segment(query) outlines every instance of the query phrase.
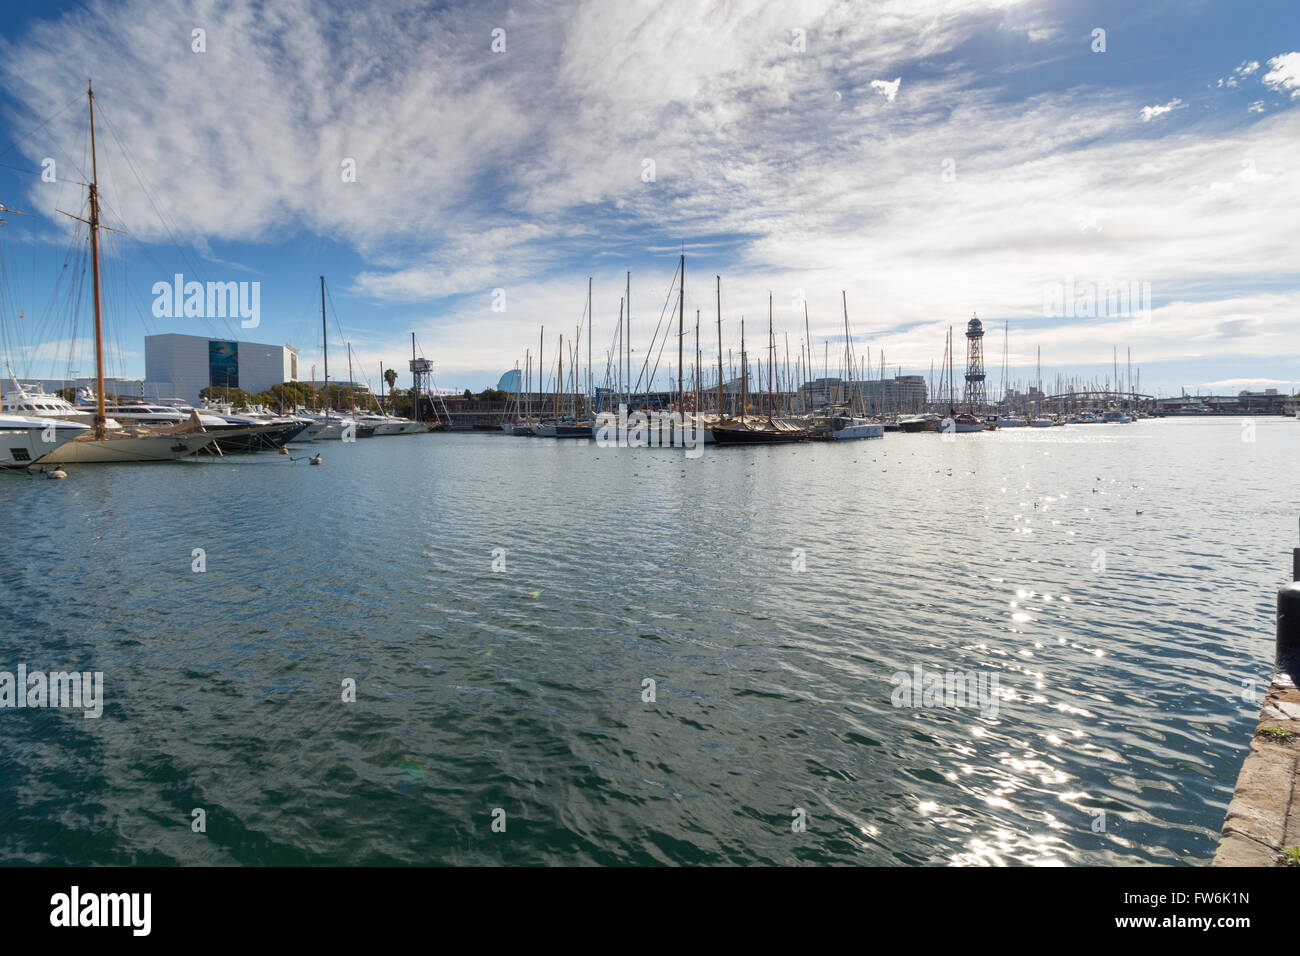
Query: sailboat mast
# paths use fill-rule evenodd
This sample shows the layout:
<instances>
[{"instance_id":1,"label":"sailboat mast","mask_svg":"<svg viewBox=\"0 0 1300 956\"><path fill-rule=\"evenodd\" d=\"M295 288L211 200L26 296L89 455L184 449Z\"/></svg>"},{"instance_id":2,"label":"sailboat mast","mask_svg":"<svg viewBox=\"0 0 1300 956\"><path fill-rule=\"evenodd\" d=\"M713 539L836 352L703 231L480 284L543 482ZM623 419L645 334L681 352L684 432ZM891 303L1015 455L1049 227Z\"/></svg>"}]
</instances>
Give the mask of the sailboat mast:
<instances>
[{"instance_id":1,"label":"sailboat mast","mask_svg":"<svg viewBox=\"0 0 1300 956\"><path fill-rule=\"evenodd\" d=\"M744 325L744 319L742 314L741 321L741 354L740 354L742 373L741 392L741 419L744 423L747 407L748 394L747 390L748 368L747 356L745 348Z\"/></svg>"},{"instance_id":2,"label":"sailboat mast","mask_svg":"<svg viewBox=\"0 0 1300 956\"><path fill-rule=\"evenodd\" d=\"M560 335L558 346L558 361L556 381L555 400L555 419L558 424L560 417L560 391L563 372L563 342L562 335Z\"/></svg>"},{"instance_id":3,"label":"sailboat mast","mask_svg":"<svg viewBox=\"0 0 1300 956\"><path fill-rule=\"evenodd\" d=\"M697 415L702 411L701 405L702 377L702 354L700 344L700 311L698 308L695 333L696 356L695 367L694 399L695 411Z\"/></svg>"},{"instance_id":4,"label":"sailboat mast","mask_svg":"<svg viewBox=\"0 0 1300 956\"><path fill-rule=\"evenodd\" d=\"M717 314L718 348L718 412L720 419L723 415L723 400L724 396L723 387L722 339L721 330L720 285L720 275L716 275Z\"/></svg>"},{"instance_id":5,"label":"sailboat mast","mask_svg":"<svg viewBox=\"0 0 1300 956\"><path fill-rule=\"evenodd\" d=\"M351 353L350 346L350 341L346 345L348 358L349 376L348 386L351 404L351 414L355 417L356 413L355 398L355 387Z\"/></svg>"},{"instance_id":6,"label":"sailboat mast","mask_svg":"<svg viewBox=\"0 0 1300 956\"><path fill-rule=\"evenodd\" d=\"M99 440L106 438L106 423L103 334L98 235L99 223L99 207L97 187L97 169L93 101L93 90L88 83L88 93L92 158L92 181L89 187L89 222L92 252L93 282L93 295L96 355L96 408L94 426L94 437Z\"/></svg>"},{"instance_id":7,"label":"sailboat mast","mask_svg":"<svg viewBox=\"0 0 1300 956\"><path fill-rule=\"evenodd\" d=\"M769 293L769 370L768 411L768 418L770 423L772 419L774 395L773 384L773 370L775 362L775 348L773 326L773 296Z\"/></svg>"},{"instance_id":8,"label":"sailboat mast","mask_svg":"<svg viewBox=\"0 0 1300 956\"><path fill-rule=\"evenodd\" d=\"M588 313L588 352L587 375L587 387L585 400L586 408L585 415L590 417L591 411L592 381L592 369L591 365L592 347L592 326L593 322L592 303L592 284L593 278L589 276Z\"/></svg>"},{"instance_id":9,"label":"sailboat mast","mask_svg":"<svg viewBox=\"0 0 1300 956\"><path fill-rule=\"evenodd\" d=\"M320 279L322 310L323 348L324 362L324 381L323 386L326 411L326 422L330 422L330 405L328 389L328 338L326 318L324 278L321 274ZM413 335L413 360L414 358L414 332Z\"/></svg>"},{"instance_id":10,"label":"sailboat mast","mask_svg":"<svg viewBox=\"0 0 1300 956\"><path fill-rule=\"evenodd\" d=\"M847 311L846 291L842 289L842 305L845 327L845 364L847 383L850 390L849 395L845 395L849 409L852 415L852 403L850 398L852 386L852 357L850 347L849 325Z\"/></svg>"},{"instance_id":11,"label":"sailboat mast","mask_svg":"<svg viewBox=\"0 0 1300 956\"><path fill-rule=\"evenodd\" d=\"M631 314L630 301L630 270L626 274L626 334L625 338L626 350L626 377L627 403L631 405L631 394L633 386L630 375L631 363L631 337L630 318Z\"/></svg>"},{"instance_id":12,"label":"sailboat mast","mask_svg":"<svg viewBox=\"0 0 1300 956\"><path fill-rule=\"evenodd\" d=\"M418 382L418 377L415 371L416 351L415 333L412 331L412 363L413 385L412 393L413 401L413 407L412 412L414 421L420 422L420 416Z\"/></svg>"},{"instance_id":13,"label":"sailboat mast","mask_svg":"<svg viewBox=\"0 0 1300 956\"><path fill-rule=\"evenodd\" d=\"M683 388L683 346L684 324L684 285L685 281L684 266L684 252L680 255L679 268L680 275L679 290L679 371L678 380L678 406L681 411L684 399Z\"/></svg>"}]
</instances>

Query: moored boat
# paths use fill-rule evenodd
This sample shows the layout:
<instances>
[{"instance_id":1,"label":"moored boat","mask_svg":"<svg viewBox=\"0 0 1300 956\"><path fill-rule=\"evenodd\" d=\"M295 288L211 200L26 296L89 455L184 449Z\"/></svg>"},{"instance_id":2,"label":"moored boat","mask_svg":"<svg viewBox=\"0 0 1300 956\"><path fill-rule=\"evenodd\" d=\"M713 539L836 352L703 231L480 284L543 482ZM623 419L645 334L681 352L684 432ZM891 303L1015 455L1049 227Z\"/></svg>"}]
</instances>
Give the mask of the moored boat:
<instances>
[{"instance_id":1,"label":"moored boat","mask_svg":"<svg viewBox=\"0 0 1300 956\"><path fill-rule=\"evenodd\" d=\"M0 414L0 468L27 468L89 430L89 426L84 424L51 419Z\"/></svg>"}]
</instances>

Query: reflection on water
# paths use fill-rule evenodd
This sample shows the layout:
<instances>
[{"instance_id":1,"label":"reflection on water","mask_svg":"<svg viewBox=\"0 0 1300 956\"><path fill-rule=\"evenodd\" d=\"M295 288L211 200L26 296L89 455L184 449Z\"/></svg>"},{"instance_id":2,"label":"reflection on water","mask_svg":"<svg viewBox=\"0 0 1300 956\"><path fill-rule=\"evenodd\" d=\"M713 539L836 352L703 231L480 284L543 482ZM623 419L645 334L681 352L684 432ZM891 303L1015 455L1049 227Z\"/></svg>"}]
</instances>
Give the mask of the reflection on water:
<instances>
[{"instance_id":1,"label":"reflection on water","mask_svg":"<svg viewBox=\"0 0 1300 956\"><path fill-rule=\"evenodd\" d=\"M1242 690L1271 673L1272 604L1295 534L1296 422L1259 419L1251 442L1238 421L1157 421L942 437L892 434L871 443L714 449L691 461L678 450L625 449L493 435L403 436L328 447L323 469L268 454L197 465L78 467L64 483L0 475L10 533L0 544L4 582L0 668L102 669L107 701L100 720L49 710L3 710L0 859L50 863L656 863L1082 864L1206 862L1259 707ZM896 674L996 673L996 713L973 707L893 707ZM191 832L193 809L205 808L207 833ZM193 548L205 549L207 571L191 571ZM356 680L356 703L342 702L344 680Z\"/></svg>"}]
</instances>

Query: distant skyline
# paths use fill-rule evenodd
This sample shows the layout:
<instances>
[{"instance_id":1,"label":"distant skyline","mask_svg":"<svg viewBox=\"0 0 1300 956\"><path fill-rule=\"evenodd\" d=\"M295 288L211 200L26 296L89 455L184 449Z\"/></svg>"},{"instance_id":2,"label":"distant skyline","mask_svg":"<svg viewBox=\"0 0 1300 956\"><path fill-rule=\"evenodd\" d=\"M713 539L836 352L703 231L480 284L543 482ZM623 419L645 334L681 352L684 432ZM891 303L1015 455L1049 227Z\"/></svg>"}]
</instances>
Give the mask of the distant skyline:
<instances>
[{"instance_id":1,"label":"distant skyline","mask_svg":"<svg viewBox=\"0 0 1300 956\"><path fill-rule=\"evenodd\" d=\"M93 80L104 224L104 294L112 375L144 376L144 334L171 332L295 345L303 379L320 360L319 274L330 286L331 377L346 377L345 341L352 343L356 377L377 386L381 359L407 385L412 330L440 388L489 388L546 334L546 365L554 370L556 335L573 336L593 277L595 376L601 382L630 270L634 348L649 344L684 249L689 357L698 308L705 368L716 368L715 275L722 275L723 347L738 353L740 316L764 338L770 292L780 350L803 342L806 298L815 362L843 353L842 289L858 356L927 377L953 326L961 375L964 325L974 312L987 326L985 359L992 387L1000 383L1005 322L1011 380L1030 385L1041 348L1043 378L1106 379L1130 349L1145 393L1290 389L1300 380L1300 272L1293 242L1300 211L1300 7L1294 3L830 2L370 4L53 1L37 11L0 11L0 204L32 215L4 214L0 234L0 353L22 377L53 378L94 369L85 228L58 211L85 215L89 154L85 85ZM155 286L179 275L193 282L258 282L259 322L154 314ZM676 376L675 340L663 353Z\"/></svg>"}]
</instances>

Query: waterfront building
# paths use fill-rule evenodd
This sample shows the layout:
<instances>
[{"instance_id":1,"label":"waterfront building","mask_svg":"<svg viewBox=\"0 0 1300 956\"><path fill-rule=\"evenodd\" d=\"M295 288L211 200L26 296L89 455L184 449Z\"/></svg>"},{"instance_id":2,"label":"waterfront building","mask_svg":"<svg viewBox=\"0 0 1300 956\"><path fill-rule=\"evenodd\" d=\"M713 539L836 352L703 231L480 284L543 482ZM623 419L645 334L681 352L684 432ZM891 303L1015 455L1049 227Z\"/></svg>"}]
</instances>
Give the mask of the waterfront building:
<instances>
[{"instance_id":1,"label":"waterfront building","mask_svg":"<svg viewBox=\"0 0 1300 956\"><path fill-rule=\"evenodd\" d=\"M252 394L268 390L272 385L299 380L298 351L293 346L213 339L201 336L168 333L145 337L146 380L160 394L181 399L192 404L200 402L200 390L210 386L220 386L240 390Z\"/></svg>"}]
</instances>

